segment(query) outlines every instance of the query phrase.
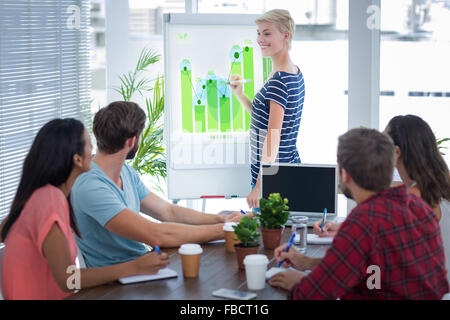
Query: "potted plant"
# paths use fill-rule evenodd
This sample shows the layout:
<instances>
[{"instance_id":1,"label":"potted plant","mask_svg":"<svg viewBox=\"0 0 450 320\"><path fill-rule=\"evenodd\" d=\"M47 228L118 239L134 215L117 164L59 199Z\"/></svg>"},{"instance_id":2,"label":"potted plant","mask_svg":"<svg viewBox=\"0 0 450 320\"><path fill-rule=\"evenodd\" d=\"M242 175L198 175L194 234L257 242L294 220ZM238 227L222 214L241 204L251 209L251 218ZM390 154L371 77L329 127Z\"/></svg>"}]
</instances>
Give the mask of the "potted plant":
<instances>
[{"instance_id":1,"label":"potted plant","mask_svg":"<svg viewBox=\"0 0 450 320\"><path fill-rule=\"evenodd\" d=\"M260 220L264 248L269 249L274 249L280 245L281 241L281 237L284 226L288 219L289 215L287 203L288 203L288 199L281 197L279 193L271 193L267 199L263 198L260 199L260 213L258 216L259 222Z\"/></svg>"},{"instance_id":2,"label":"potted plant","mask_svg":"<svg viewBox=\"0 0 450 320\"><path fill-rule=\"evenodd\" d=\"M260 235L258 231L259 223L257 219L251 218L244 216L237 225L233 226L235 233L237 237L241 242L240 244L236 244L235 248L238 264L239 269L244 269L243 261L245 256L258 253L260 246L260 241L259 239Z\"/></svg>"},{"instance_id":3,"label":"potted plant","mask_svg":"<svg viewBox=\"0 0 450 320\"><path fill-rule=\"evenodd\" d=\"M163 139L163 121L162 117L164 113L164 77L159 75L151 80L148 76L147 68L153 64L157 63L161 57L156 51L146 48L144 48L141 52L134 70L124 74L119 77L120 83L120 87L114 87L114 90L120 94L124 101L131 101L135 93L137 93L145 98L146 112L148 121L145 128L142 133L139 150L134 159L129 162L139 174L153 177L157 181L152 183L154 188L165 194L160 185L162 179L164 182L167 176L166 159L166 154ZM148 94L152 92L151 96Z\"/></svg>"}]
</instances>

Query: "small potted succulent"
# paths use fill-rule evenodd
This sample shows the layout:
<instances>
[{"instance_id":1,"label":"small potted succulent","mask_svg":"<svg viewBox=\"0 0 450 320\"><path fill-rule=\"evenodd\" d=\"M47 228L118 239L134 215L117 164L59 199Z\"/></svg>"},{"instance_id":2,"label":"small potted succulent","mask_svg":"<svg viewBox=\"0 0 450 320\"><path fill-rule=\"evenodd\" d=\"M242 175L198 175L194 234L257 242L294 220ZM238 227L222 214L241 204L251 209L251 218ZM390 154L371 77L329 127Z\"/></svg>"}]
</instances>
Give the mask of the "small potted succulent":
<instances>
[{"instance_id":1,"label":"small potted succulent","mask_svg":"<svg viewBox=\"0 0 450 320\"><path fill-rule=\"evenodd\" d=\"M263 198L260 199L260 214L258 214L258 220L260 221L263 241L264 249L274 249L280 245L282 233L289 216L288 208L287 204L289 199L284 198L283 200L279 193L271 193L267 199Z\"/></svg>"},{"instance_id":2,"label":"small potted succulent","mask_svg":"<svg viewBox=\"0 0 450 320\"><path fill-rule=\"evenodd\" d=\"M239 269L245 269L243 262L245 256L258 253L260 246L260 235L258 231L259 223L257 219L244 216L237 225L233 226L235 233L237 237L241 242L240 244L236 244L235 248L237 259Z\"/></svg>"}]
</instances>

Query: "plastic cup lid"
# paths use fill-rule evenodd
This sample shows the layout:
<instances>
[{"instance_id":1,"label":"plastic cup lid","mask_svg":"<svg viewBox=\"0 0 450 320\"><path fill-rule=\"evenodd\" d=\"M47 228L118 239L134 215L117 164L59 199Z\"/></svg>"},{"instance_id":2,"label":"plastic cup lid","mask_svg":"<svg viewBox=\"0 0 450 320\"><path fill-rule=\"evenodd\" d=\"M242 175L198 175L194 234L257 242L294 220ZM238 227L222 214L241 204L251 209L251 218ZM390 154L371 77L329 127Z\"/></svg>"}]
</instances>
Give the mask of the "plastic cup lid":
<instances>
[{"instance_id":1,"label":"plastic cup lid","mask_svg":"<svg viewBox=\"0 0 450 320\"><path fill-rule=\"evenodd\" d=\"M179 254L188 255L193 255L200 254L204 251L203 250L199 244L185 244L181 245L178 251Z\"/></svg>"},{"instance_id":2,"label":"plastic cup lid","mask_svg":"<svg viewBox=\"0 0 450 320\"><path fill-rule=\"evenodd\" d=\"M225 231L229 231L234 232L234 230L233 226L235 226L239 223L233 222L228 222L224 224L223 229Z\"/></svg>"},{"instance_id":3,"label":"plastic cup lid","mask_svg":"<svg viewBox=\"0 0 450 320\"><path fill-rule=\"evenodd\" d=\"M250 255L247 255L245 258L243 263L246 265L266 265L270 262L269 261L266 255L260 254L254 254Z\"/></svg>"}]
</instances>

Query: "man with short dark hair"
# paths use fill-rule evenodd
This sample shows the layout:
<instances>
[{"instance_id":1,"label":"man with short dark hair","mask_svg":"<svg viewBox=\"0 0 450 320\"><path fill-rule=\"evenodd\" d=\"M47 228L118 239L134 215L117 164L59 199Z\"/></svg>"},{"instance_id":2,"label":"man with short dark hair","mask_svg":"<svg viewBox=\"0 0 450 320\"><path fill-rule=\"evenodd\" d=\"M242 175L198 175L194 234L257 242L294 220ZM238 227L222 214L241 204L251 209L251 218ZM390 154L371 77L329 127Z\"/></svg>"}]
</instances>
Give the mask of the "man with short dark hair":
<instances>
[{"instance_id":1,"label":"man with short dark hair","mask_svg":"<svg viewBox=\"0 0 450 320\"><path fill-rule=\"evenodd\" d=\"M79 177L72 188L71 201L82 238L75 238L88 267L100 267L132 260L149 251L145 245L167 247L174 247L186 243L201 243L224 238L223 225L226 220L238 221L243 214L236 212L227 217L216 214L206 214L169 203L148 190L132 167L125 164L125 160L134 158L140 144L140 135L145 126L146 116L143 110L135 103L118 101L112 103L98 111L94 118L93 129L97 141L98 151L92 163L92 169ZM140 211L164 223L153 222L139 214Z\"/></svg>"},{"instance_id":2,"label":"man with short dark hair","mask_svg":"<svg viewBox=\"0 0 450 320\"><path fill-rule=\"evenodd\" d=\"M127 101L117 101L112 103L107 107L101 109L95 114L94 121L93 132L97 139L98 150L107 154L114 154L122 149L127 139L131 137L140 137L146 122L146 114L136 103ZM126 158L128 160L133 159L138 149L138 138L135 145Z\"/></svg>"},{"instance_id":3,"label":"man with short dark hair","mask_svg":"<svg viewBox=\"0 0 450 320\"><path fill-rule=\"evenodd\" d=\"M339 185L344 194L356 201L358 205L354 208L339 229L330 248L322 259L311 258L301 254L292 248L288 252L284 252L286 245L281 246L274 251L278 261L285 260L285 265L291 265L297 269L279 273L270 279L269 284L290 290L288 299L440 299L449 291L444 261L444 252L437 219L431 208L421 199L408 192L404 185L389 189L392 178L395 161L395 147L388 136L372 129L354 129L339 137L337 159L339 171ZM312 270L309 276L300 271Z\"/></svg>"}]
</instances>

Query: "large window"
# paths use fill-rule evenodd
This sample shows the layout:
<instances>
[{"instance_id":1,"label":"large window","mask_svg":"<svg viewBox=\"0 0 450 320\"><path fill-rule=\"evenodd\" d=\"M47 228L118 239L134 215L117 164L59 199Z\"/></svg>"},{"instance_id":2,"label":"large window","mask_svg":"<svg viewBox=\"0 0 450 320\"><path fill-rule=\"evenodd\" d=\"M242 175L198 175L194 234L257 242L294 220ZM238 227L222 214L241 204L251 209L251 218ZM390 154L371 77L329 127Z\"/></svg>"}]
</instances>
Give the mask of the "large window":
<instances>
[{"instance_id":1,"label":"large window","mask_svg":"<svg viewBox=\"0 0 450 320\"><path fill-rule=\"evenodd\" d=\"M380 88L382 94L380 98L380 129L383 130L391 118L397 115L413 114L422 117L431 126L437 138L450 137L450 0L438 1L397 0L395 1L381 0L382 32L380 55ZM450 143L446 143L449 149L444 150L446 163L450 165Z\"/></svg>"},{"instance_id":2,"label":"large window","mask_svg":"<svg viewBox=\"0 0 450 320\"><path fill-rule=\"evenodd\" d=\"M185 13L185 0L155 0L151 1L145 0L129 0L129 14L130 22L129 24L130 36L135 37L142 37L146 38L150 35L162 35L163 19L163 14L171 12L176 13Z\"/></svg>"},{"instance_id":3,"label":"large window","mask_svg":"<svg viewBox=\"0 0 450 320\"><path fill-rule=\"evenodd\" d=\"M292 61L300 67L304 75L305 83L305 100L297 145L303 163L324 164L336 164L337 137L347 131L348 103L347 95L348 81L348 0L315 0L295 1L283 0L245 1L241 0L229 1L220 1L198 0L198 7L199 13L246 13L259 14L276 8L289 10L296 24L296 29L291 54ZM247 207L245 199L234 200L208 201L206 211L218 211L222 208L230 208L231 202L234 209ZM339 215L346 216L347 203L343 195L339 195Z\"/></svg>"},{"instance_id":4,"label":"large window","mask_svg":"<svg viewBox=\"0 0 450 320\"><path fill-rule=\"evenodd\" d=\"M89 61L89 0L22 1L10 0L1 0L0 5L0 221L8 212L20 178L23 161L36 134L43 124L56 117L75 117L90 125L90 84Z\"/></svg>"},{"instance_id":5,"label":"large window","mask_svg":"<svg viewBox=\"0 0 450 320\"><path fill-rule=\"evenodd\" d=\"M90 0L90 61L91 83L91 106L93 115L100 107L105 106L106 102L106 47L105 12L105 0Z\"/></svg>"},{"instance_id":6,"label":"large window","mask_svg":"<svg viewBox=\"0 0 450 320\"><path fill-rule=\"evenodd\" d=\"M289 10L296 24L296 32L291 53L292 58L302 71L305 77L306 95L298 141L298 149L304 163L336 164L337 137L347 130L347 119L348 47L347 35L349 0L307 0L297 1L275 0L254 1L250 0L198 0L198 13L260 14L273 8L283 8ZM157 50L164 56L162 33L162 12L184 12L184 1L176 0L145 1L137 0L129 0L130 18L129 24L132 55L136 61L140 51L145 46ZM208 200L206 208L207 212L216 212L222 209L248 209L245 198L235 200ZM344 196L339 196L339 211L341 215L346 215L346 202ZM153 67L151 73L163 73L163 60ZM202 209L197 204L196 209Z\"/></svg>"}]
</instances>

